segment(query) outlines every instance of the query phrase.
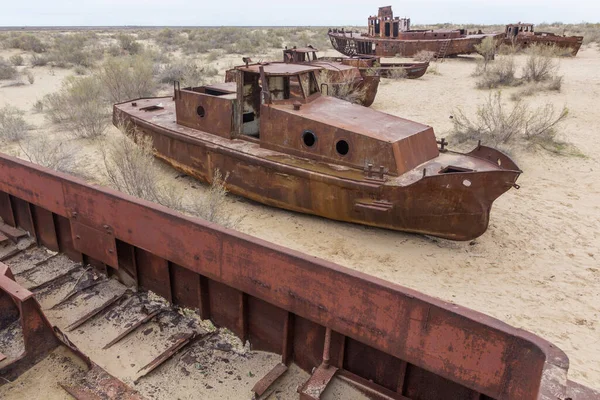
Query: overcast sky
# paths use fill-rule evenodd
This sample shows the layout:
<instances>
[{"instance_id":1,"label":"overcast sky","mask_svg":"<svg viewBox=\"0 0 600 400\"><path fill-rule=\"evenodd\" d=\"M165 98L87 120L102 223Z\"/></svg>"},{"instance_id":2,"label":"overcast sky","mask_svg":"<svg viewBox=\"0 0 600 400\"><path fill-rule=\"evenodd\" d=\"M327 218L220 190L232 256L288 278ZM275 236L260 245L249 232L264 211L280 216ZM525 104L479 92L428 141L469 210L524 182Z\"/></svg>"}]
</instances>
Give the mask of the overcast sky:
<instances>
[{"instance_id":1,"label":"overcast sky","mask_svg":"<svg viewBox=\"0 0 600 400\"><path fill-rule=\"evenodd\" d=\"M445 22L460 23L502 24L520 21L536 23L561 21L567 23L600 22L600 0L581 0L577 1L553 0L418 0L391 2L387 0L279 0L273 1L231 0L77 0L0 0L0 26L110 26L133 25L208 26L238 25L247 26L316 25L327 26L366 25L367 16L376 14L378 6L392 5L396 16L409 16L413 24L441 23Z\"/></svg>"}]
</instances>

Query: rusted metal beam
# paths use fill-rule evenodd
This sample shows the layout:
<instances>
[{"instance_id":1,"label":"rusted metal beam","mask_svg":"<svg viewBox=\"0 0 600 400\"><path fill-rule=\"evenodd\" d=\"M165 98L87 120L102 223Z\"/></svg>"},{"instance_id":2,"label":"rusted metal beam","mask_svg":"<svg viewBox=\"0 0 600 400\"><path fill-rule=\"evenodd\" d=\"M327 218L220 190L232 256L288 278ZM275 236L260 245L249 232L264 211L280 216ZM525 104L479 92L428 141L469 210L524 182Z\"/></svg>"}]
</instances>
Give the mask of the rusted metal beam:
<instances>
[{"instance_id":1,"label":"rusted metal beam","mask_svg":"<svg viewBox=\"0 0 600 400\"><path fill-rule=\"evenodd\" d=\"M198 335L192 332L183 334L168 348L139 370L138 372L145 371L139 376L138 376L134 382L135 383L139 382L140 379L150 373L182 349L194 339Z\"/></svg>"},{"instance_id":2,"label":"rusted metal beam","mask_svg":"<svg viewBox=\"0 0 600 400\"><path fill-rule=\"evenodd\" d=\"M2 233L2 235L7 237L16 243L20 238L27 236L28 232L24 230L19 228L13 227L9 225L5 224L0 224L0 233Z\"/></svg>"},{"instance_id":3,"label":"rusted metal beam","mask_svg":"<svg viewBox=\"0 0 600 400\"><path fill-rule=\"evenodd\" d=\"M111 347L118 342L123 339L135 330L140 326L149 322L161 313L167 310L163 309L159 309L154 311L142 318L137 321L131 326L123 332L106 344L102 349L107 349Z\"/></svg>"},{"instance_id":4,"label":"rusted metal beam","mask_svg":"<svg viewBox=\"0 0 600 400\"><path fill-rule=\"evenodd\" d=\"M91 310L87 313L76 320L66 327L66 331L68 332L72 331L82 325L96 316L102 312L108 309L113 306L127 294L127 291L119 295L114 295L108 300Z\"/></svg>"}]
</instances>

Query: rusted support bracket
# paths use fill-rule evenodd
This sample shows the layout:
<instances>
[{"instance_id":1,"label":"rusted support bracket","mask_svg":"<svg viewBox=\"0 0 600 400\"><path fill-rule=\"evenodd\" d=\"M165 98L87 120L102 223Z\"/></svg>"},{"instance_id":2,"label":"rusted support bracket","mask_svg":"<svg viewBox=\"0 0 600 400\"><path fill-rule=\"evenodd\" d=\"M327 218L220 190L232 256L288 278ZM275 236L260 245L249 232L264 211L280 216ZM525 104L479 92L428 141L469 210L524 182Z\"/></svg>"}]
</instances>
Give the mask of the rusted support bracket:
<instances>
[{"instance_id":1,"label":"rusted support bracket","mask_svg":"<svg viewBox=\"0 0 600 400\"><path fill-rule=\"evenodd\" d=\"M299 390L301 400L319 400L322 395L338 370L339 369L330 365L330 358L331 338L332 332L331 328L327 327L325 333L325 337L323 349L323 359L321 365L314 371L309 379Z\"/></svg>"},{"instance_id":2,"label":"rusted support bracket","mask_svg":"<svg viewBox=\"0 0 600 400\"><path fill-rule=\"evenodd\" d=\"M256 383L252 389L253 394L254 392L253 398L256 398L264 394L272 384L288 370L288 368L284 363L280 363L275 366L262 378Z\"/></svg>"}]
</instances>

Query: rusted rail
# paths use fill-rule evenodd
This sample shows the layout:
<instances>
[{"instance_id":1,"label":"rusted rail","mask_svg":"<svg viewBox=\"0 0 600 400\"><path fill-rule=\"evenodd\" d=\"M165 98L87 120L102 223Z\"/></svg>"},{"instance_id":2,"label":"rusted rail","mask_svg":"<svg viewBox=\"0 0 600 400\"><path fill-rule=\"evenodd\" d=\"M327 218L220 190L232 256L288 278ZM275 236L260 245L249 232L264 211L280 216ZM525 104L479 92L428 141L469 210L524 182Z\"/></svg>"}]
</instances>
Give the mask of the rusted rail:
<instances>
[{"instance_id":1,"label":"rusted rail","mask_svg":"<svg viewBox=\"0 0 600 400\"><path fill-rule=\"evenodd\" d=\"M253 348L282 354L282 364L296 363L305 370L316 370L308 385L326 376L325 386L334 374L384 398L411 399L567 399L568 358L561 350L537 336L511 327L493 318L357 272L197 219L178 214L166 208L107 189L89 185L78 179L27 163L9 156L0 155L0 216L7 224L28 230L40 244L118 276L128 275L141 287L154 291L176 304L197 309L202 318L210 318L218 325L227 327L244 340L249 340ZM278 367L273 376L284 373L284 368Z\"/></svg>"}]
</instances>

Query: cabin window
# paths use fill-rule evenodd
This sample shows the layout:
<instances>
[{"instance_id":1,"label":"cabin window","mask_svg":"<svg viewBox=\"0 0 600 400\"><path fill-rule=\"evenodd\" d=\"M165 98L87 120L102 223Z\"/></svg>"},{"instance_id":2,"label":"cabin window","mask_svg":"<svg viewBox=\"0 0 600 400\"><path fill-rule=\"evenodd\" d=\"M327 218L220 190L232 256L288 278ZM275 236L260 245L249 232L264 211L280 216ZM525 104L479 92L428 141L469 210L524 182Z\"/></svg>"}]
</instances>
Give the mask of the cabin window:
<instances>
[{"instance_id":1,"label":"cabin window","mask_svg":"<svg viewBox=\"0 0 600 400\"><path fill-rule=\"evenodd\" d=\"M305 146L309 147L313 147L316 143L317 139L316 135L311 131L309 130L305 130L302 135L302 139Z\"/></svg>"},{"instance_id":2,"label":"cabin window","mask_svg":"<svg viewBox=\"0 0 600 400\"><path fill-rule=\"evenodd\" d=\"M338 140L336 144L336 149L337 153L343 156L347 155L349 151L349 145L347 141L345 140Z\"/></svg>"},{"instance_id":3,"label":"cabin window","mask_svg":"<svg viewBox=\"0 0 600 400\"><path fill-rule=\"evenodd\" d=\"M203 106L198 106L196 110L198 116L202 118L205 116L205 110Z\"/></svg>"}]
</instances>

